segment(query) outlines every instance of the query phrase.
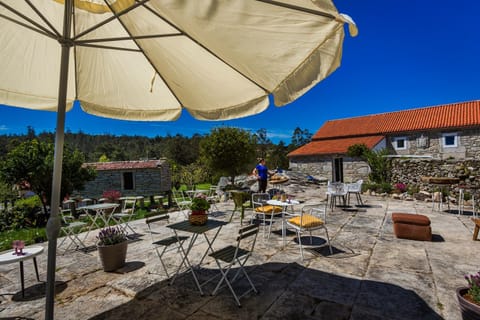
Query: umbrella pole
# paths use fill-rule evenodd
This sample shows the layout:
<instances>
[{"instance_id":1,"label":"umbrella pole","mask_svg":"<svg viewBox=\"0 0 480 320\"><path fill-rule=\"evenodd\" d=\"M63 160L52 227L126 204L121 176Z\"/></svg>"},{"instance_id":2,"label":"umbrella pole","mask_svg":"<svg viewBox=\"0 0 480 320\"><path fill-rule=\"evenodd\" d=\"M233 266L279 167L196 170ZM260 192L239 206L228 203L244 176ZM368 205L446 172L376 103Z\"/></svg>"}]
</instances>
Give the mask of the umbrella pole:
<instances>
[{"instance_id":1,"label":"umbrella pole","mask_svg":"<svg viewBox=\"0 0 480 320\"><path fill-rule=\"evenodd\" d=\"M71 25L72 0L65 0L63 38L60 42L62 46L61 51L61 59L59 83L58 104L55 143L54 160L52 184L52 190L50 210L50 216L47 223L46 231L48 240L47 277L45 315L45 320L54 320L54 314L55 284L56 254L57 240L61 226L58 211L59 211L61 190L64 137L68 74L69 56L71 46L70 42L65 40L70 39Z\"/></svg>"}]
</instances>

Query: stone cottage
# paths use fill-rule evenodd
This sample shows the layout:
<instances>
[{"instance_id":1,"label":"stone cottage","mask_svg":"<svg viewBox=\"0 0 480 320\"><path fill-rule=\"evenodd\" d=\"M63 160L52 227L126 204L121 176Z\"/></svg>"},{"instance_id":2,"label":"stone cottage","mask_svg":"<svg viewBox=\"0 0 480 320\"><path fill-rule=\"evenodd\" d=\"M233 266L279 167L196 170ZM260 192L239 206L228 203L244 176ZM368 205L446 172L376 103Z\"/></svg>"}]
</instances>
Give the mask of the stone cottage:
<instances>
[{"instance_id":1,"label":"stone cottage","mask_svg":"<svg viewBox=\"0 0 480 320\"><path fill-rule=\"evenodd\" d=\"M387 148L392 157L433 159L440 160L452 159L457 160L467 160L480 158L480 101L476 100L422 108L327 121L314 135L311 142L295 150L288 154L290 169L316 176L320 176L332 181L354 181L358 179L367 179L369 171L369 167L365 162L350 158L346 154L349 146L356 144L364 144L372 150Z\"/></svg>"},{"instance_id":2,"label":"stone cottage","mask_svg":"<svg viewBox=\"0 0 480 320\"><path fill-rule=\"evenodd\" d=\"M169 163L164 159L160 160L128 161L86 163L83 165L92 167L97 171L97 175L96 179L87 183L84 190L79 192L82 196L90 198L100 198L104 190L115 190L120 191L122 196L142 196L146 197L168 193L171 189L171 179Z\"/></svg>"}]
</instances>

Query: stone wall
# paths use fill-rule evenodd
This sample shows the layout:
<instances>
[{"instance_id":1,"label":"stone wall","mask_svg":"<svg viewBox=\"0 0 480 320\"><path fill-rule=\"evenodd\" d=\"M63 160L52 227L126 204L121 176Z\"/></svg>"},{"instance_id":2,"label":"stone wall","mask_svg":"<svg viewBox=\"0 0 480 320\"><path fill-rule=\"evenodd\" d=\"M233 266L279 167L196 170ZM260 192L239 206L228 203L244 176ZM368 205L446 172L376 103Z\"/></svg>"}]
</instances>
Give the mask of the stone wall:
<instances>
[{"instance_id":1,"label":"stone wall","mask_svg":"<svg viewBox=\"0 0 480 320\"><path fill-rule=\"evenodd\" d=\"M297 157L290 159L290 165L289 169L293 171L302 173L306 175L311 175L318 178L320 177L332 181L333 173L333 159L336 157L328 156L312 156L308 157ZM366 162L357 160L351 158L343 157L343 174L345 182L353 182L359 180L359 179L368 180L368 176L370 169ZM342 157L340 154L338 157Z\"/></svg>"},{"instance_id":2,"label":"stone wall","mask_svg":"<svg viewBox=\"0 0 480 320\"><path fill-rule=\"evenodd\" d=\"M411 159L392 159L391 180L392 184L399 182L409 185L413 185L418 186L420 190L432 192L437 190L438 186L428 184L420 179L423 177L441 177L460 178L460 184L476 185L480 186L480 160L455 160ZM453 185L449 187L454 194L458 191L457 185Z\"/></svg>"},{"instance_id":3,"label":"stone wall","mask_svg":"<svg viewBox=\"0 0 480 320\"><path fill-rule=\"evenodd\" d=\"M446 160L426 159L404 158L392 158L391 181L392 185L398 182L404 183L410 186L416 186L421 190L431 192L436 191L438 187L422 181L422 177L448 177L459 178L461 184L468 184L480 186L480 160L456 160L452 159ZM328 157L302 157L291 163L290 170L308 175L319 177L323 177L328 180L332 180L332 158ZM345 182L352 182L361 179L368 181L369 166L364 162L348 158L344 158L343 166ZM454 195L457 190L457 186L452 184L451 190Z\"/></svg>"},{"instance_id":4,"label":"stone wall","mask_svg":"<svg viewBox=\"0 0 480 320\"><path fill-rule=\"evenodd\" d=\"M392 153L399 155L413 155L430 156L434 159L456 159L461 160L476 159L480 158L480 129L478 128L473 129L452 131L458 133L458 143L457 147L444 148L442 144L442 134L449 131L435 131L417 132L409 134L400 134L397 136L389 136L387 145L390 149L395 151ZM403 137L407 138L407 148L404 150L394 150L393 148L392 139L396 137Z\"/></svg>"},{"instance_id":5,"label":"stone wall","mask_svg":"<svg viewBox=\"0 0 480 320\"><path fill-rule=\"evenodd\" d=\"M112 170L107 170L97 171L97 175L96 179L87 183L84 190L75 192L75 193L84 197L93 198L97 199L101 197L104 190L116 190L121 192L122 196L139 196L150 197L148 196L163 194L171 190L171 181L170 170L168 166L163 166L158 168L140 169ZM122 181L124 172L133 172L134 188L131 190L124 189Z\"/></svg>"}]
</instances>

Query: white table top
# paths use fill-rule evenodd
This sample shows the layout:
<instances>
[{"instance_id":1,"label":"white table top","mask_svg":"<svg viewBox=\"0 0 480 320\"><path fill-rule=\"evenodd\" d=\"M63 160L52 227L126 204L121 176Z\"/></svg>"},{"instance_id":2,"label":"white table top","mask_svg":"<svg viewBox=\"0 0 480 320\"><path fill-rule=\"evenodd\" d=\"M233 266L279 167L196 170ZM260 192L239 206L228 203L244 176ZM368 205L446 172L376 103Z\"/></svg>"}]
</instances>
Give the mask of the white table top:
<instances>
[{"instance_id":1,"label":"white table top","mask_svg":"<svg viewBox=\"0 0 480 320\"><path fill-rule=\"evenodd\" d=\"M269 200L268 199L267 204L277 206L291 206L300 204L300 202L296 200L286 200L285 202L278 200Z\"/></svg>"},{"instance_id":2,"label":"white table top","mask_svg":"<svg viewBox=\"0 0 480 320\"><path fill-rule=\"evenodd\" d=\"M33 258L38 255L42 253L45 249L43 247L35 246L33 247L25 247L23 250L23 255L15 255L14 250L7 251L7 252L0 255L0 265L5 264L9 264Z\"/></svg>"},{"instance_id":3,"label":"white table top","mask_svg":"<svg viewBox=\"0 0 480 320\"><path fill-rule=\"evenodd\" d=\"M89 205L81 207L77 208L79 209L88 210L99 210L113 208L119 206L119 204L115 203L100 203L98 204Z\"/></svg>"}]
</instances>

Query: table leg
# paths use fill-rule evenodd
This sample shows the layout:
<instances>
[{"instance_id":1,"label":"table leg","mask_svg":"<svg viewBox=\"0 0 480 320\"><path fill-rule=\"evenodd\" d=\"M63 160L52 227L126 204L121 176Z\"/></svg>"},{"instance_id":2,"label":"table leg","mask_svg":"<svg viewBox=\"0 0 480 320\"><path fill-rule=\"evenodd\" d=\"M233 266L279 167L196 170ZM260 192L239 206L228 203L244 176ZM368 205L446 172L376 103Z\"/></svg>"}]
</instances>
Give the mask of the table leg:
<instances>
[{"instance_id":1,"label":"table leg","mask_svg":"<svg viewBox=\"0 0 480 320\"><path fill-rule=\"evenodd\" d=\"M37 281L40 282L38 270L38 266L37 264L36 257L33 257L33 261L36 274Z\"/></svg>"},{"instance_id":2,"label":"table leg","mask_svg":"<svg viewBox=\"0 0 480 320\"><path fill-rule=\"evenodd\" d=\"M206 234L204 232L204 236L208 245L208 247L206 251L202 257L199 263L199 265L201 265L204 259L209 252L209 250L212 254L214 251L212 247L212 245L216 239L222 227L219 227L215 235L212 240L213 241L209 241L209 240Z\"/></svg>"},{"instance_id":3,"label":"table leg","mask_svg":"<svg viewBox=\"0 0 480 320\"><path fill-rule=\"evenodd\" d=\"M26 296L24 294L24 266L23 261L18 262L20 263L20 277L21 283L22 297Z\"/></svg>"},{"instance_id":4,"label":"table leg","mask_svg":"<svg viewBox=\"0 0 480 320\"><path fill-rule=\"evenodd\" d=\"M476 204L475 195L472 191L472 214L475 219L477 217L476 210Z\"/></svg>"},{"instance_id":5,"label":"table leg","mask_svg":"<svg viewBox=\"0 0 480 320\"><path fill-rule=\"evenodd\" d=\"M188 258L188 255L192 248L198 236L198 234L194 234L191 238L189 245L186 251L185 250L181 242L178 244L180 244L180 248L183 255L183 258L181 263L174 275L171 279L169 284L172 285L174 282L180 271L181 267L185 264L187 268L188 269L186 270L191 272L198 289L199 289L201 296L203 296L203 292L201 288L201 286L196 275L193 267ZM179 241L180 241L179 237L179 236L176 230L174 230L176 236Z\"/></svg>"}]
</instances>

